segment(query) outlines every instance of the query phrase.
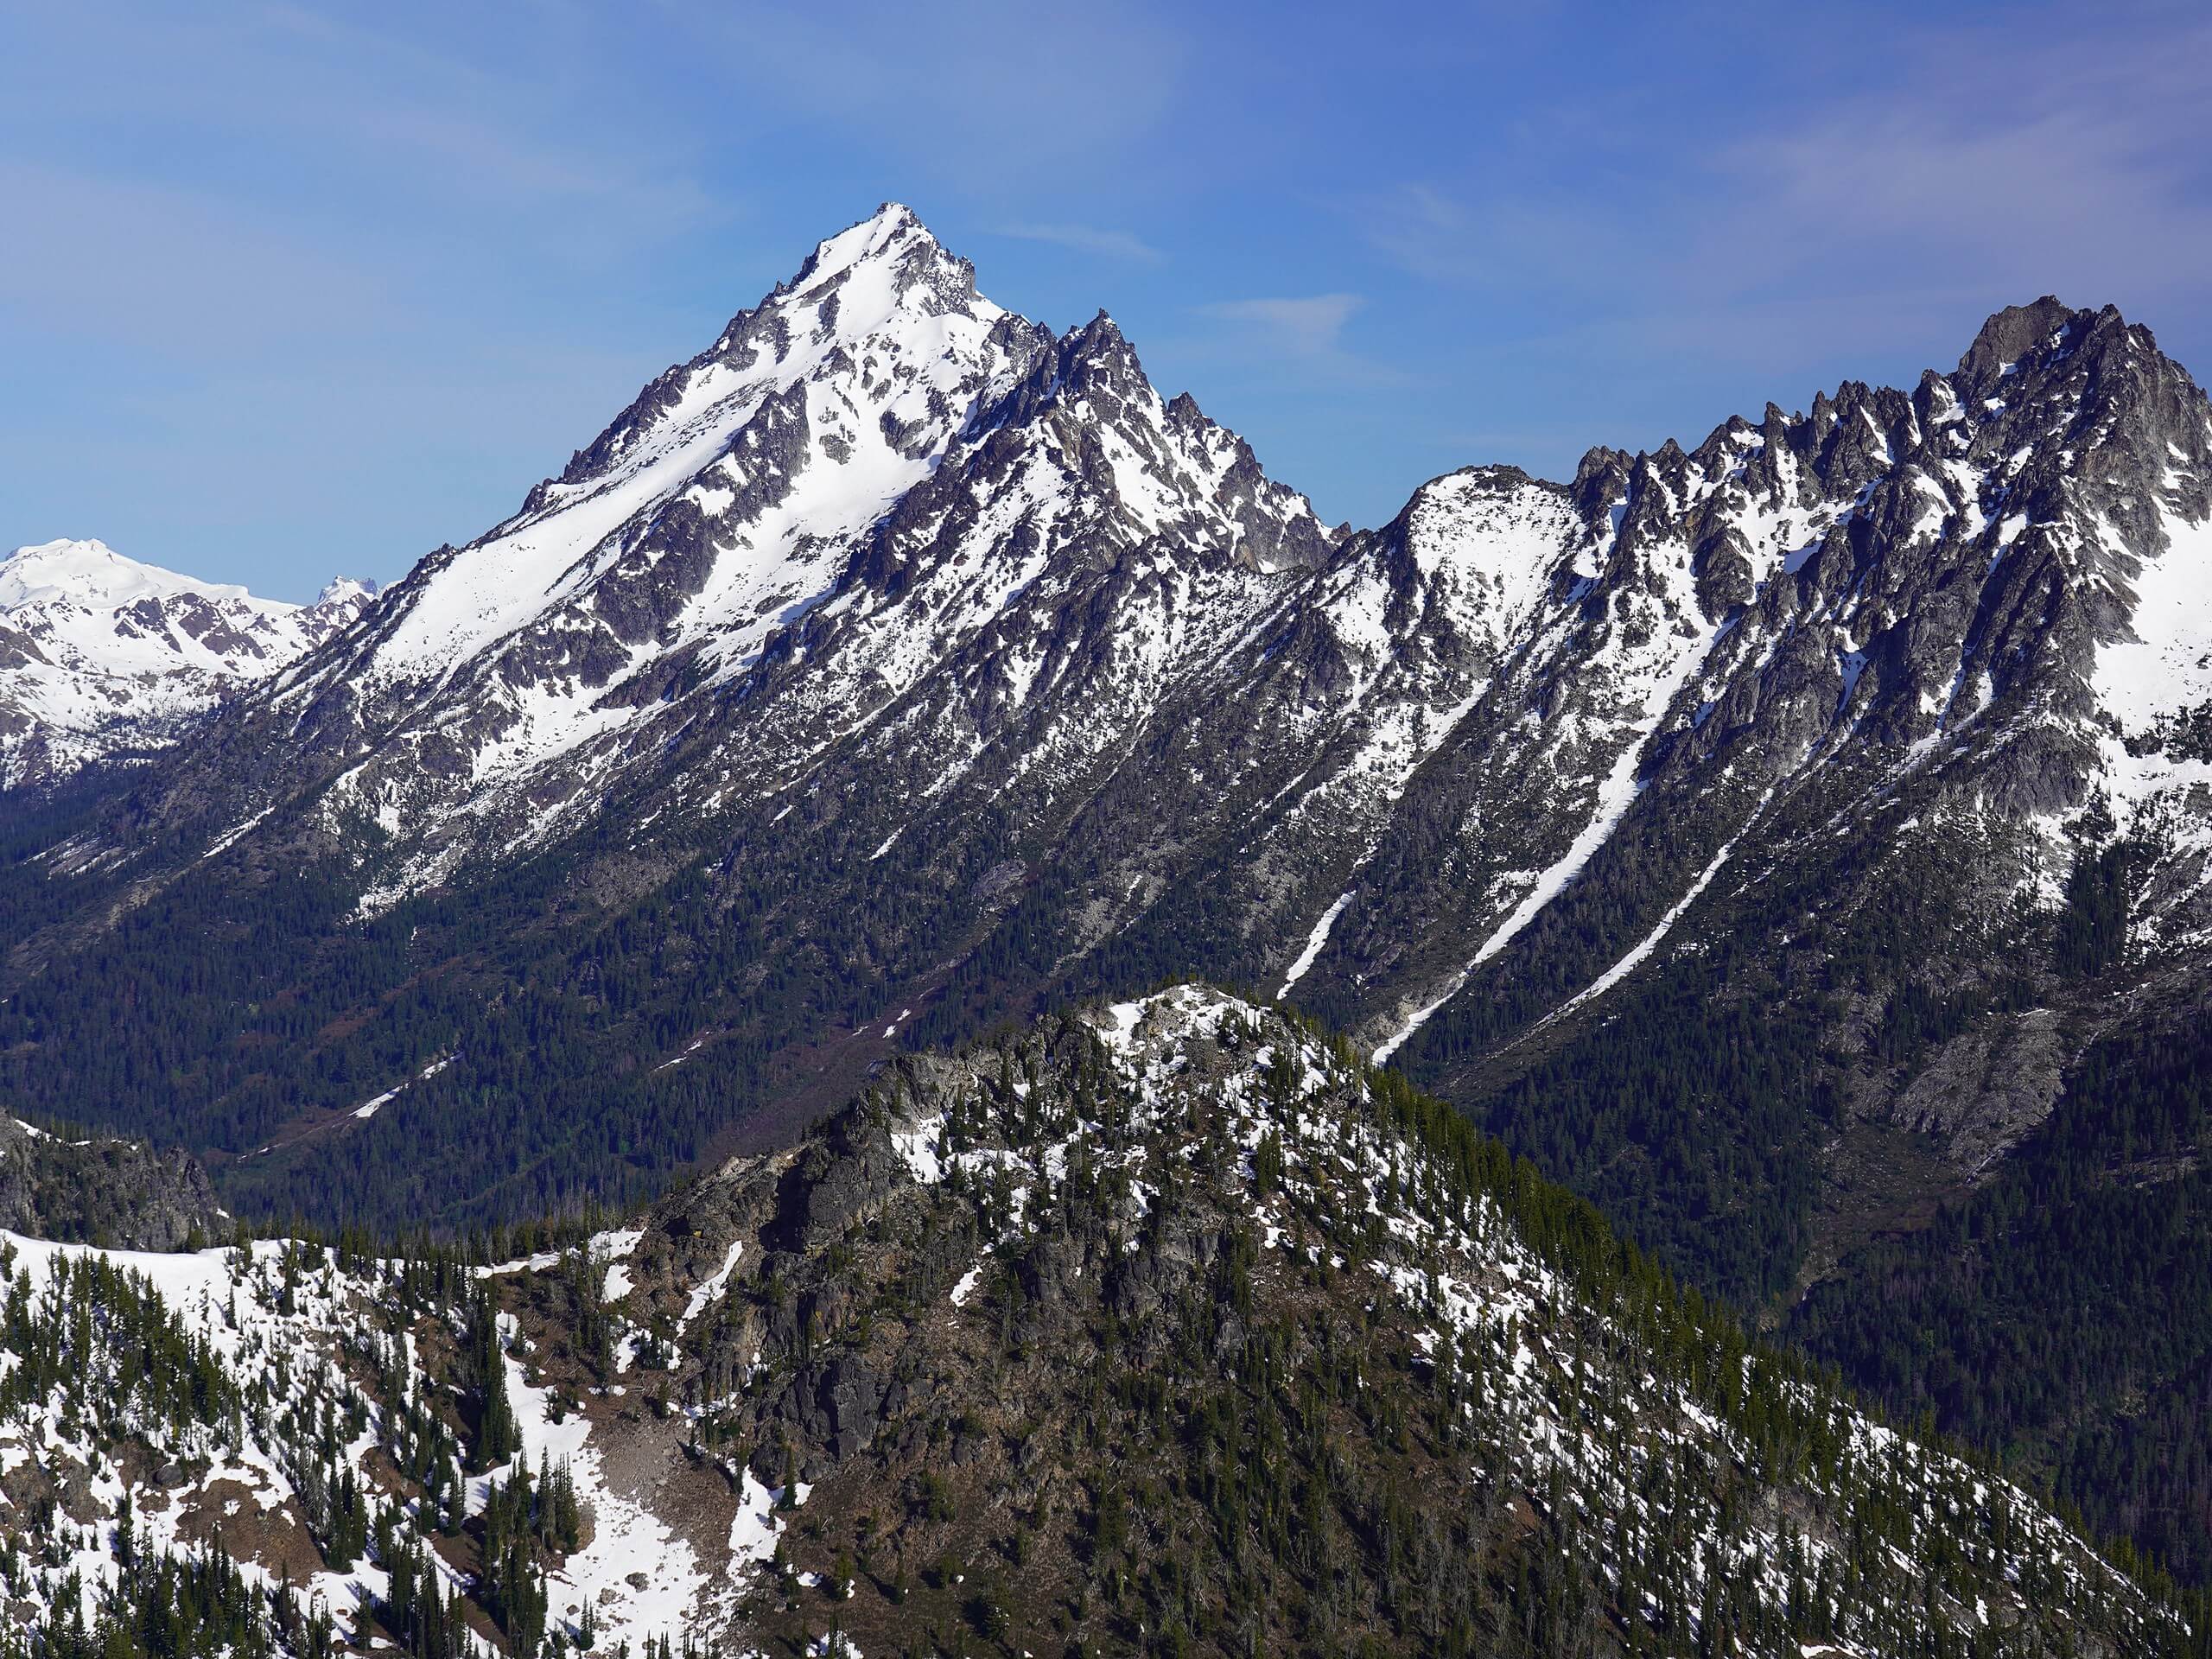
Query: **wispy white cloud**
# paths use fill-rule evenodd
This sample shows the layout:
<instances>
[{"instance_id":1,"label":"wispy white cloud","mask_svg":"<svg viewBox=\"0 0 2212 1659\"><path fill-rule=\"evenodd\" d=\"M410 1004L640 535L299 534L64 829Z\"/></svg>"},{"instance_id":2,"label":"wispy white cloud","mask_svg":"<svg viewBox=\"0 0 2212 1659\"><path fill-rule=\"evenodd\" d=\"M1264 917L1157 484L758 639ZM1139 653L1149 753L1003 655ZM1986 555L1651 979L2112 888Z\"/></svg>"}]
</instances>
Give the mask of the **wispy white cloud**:
<instances>
[{"instance_id":1,"label":"wispy white cloud","mask_svg":"<svg viewBox=\"0 0 2212 1659\"><path fill-rule=\"evenodd\" d=\"M257 349L297 352L304 339L342 319L349 331L391 324L399 315L386 282L342 254L206 193L29 164L0 162L0 220L12 226L13 254L0 263L0 315L13 311L38 328L109 342L203 366Z\"/></svg>"},{"instance_id":2,"label":"wispy white cloud","mask_svg":"<svg viewBox=\"0 0 2212 1659\"><path fill-rule=\"evenodd\" d=\"M1394 304L1474 321L1453 347L1477 429L1451 426L1544 471L1565 467L1580 442L1692 441L1729 413L1808 403L1816 387L1847 376L1907 384L1922 367L1947 367L1993 309L2051 292L2076 307L2115 303L2186 357L2212 260L2212 170L2202 87L2212 69L2212 28L2183 8L2116 6L2094 14L2043 5L2005 16L1901 23L1886 35L1884 54L1847 77L1789 73L1821 60L1833 43L1813 23L1775 25L1742 100L1581 107L1572 87L1457 173L1440 167L1345 199L1346 221L1412 288ZM1532 387L1525 401L1554 437L1486 388Z\"/></svg>"},{"instance_id":3,"label":"wispy white cloud","mask_svg":"<svg viewBox=\"0 0 2212 1659\"><path fill-rule=\"evenodd\" d=\"M7 152L20 164L56 160L98 184L201 195L238 218L257 217L265 234L313 241L372 266L439 265L438 280L451 285L458 260L487 265L518 258L598 268L691 231L721 210L699 176L700 144L686 131L626 118L619 69L589 82L589 45L549 24L495 54L460 28L412 31L397 16L383 27L280 3L185 21L145 8L125 26L54 11L42 18L29 57L44 73L0 76ZM111 111L96 132L73 136L79 86L96 77ZM388 223L404 220L414 235L392 236Z\"/></svg>"},{"instance_id":4,"label":"wispy white cloud","mask_svg":"<svg viewBox=\"0 0 2212 1659\"><path fill-rule=\"evenodd\" d=\"M1471 204L1447 190L1418 180L1393 186L1361 205L1358 213L1368 237L1377 249L1413 275L1435 283L1461 283L1478 280L1492 271L1492 262L1484 258Z\"/></svg>"},{"instance_id":5,"label":"wispy white cloud","mask_svg":"<svg viewBox=\"0 0 2212 1659\"><path fill-rule=\"evenodd\" d=\"M1160 263L1166 256L1128 231L1063 223L1059 224L1015 224L1001 226L996 233L1003 237L1061 246L1071 251L1108 258L1148 264Z\"/></svg>"},{"instance_id":6,"label":"wispy white cloud","mask_svg":"<svg viewBox=\"0 0 2212 1659\"><path fill-rule=\"evenodd\" d=\"M1273 347L1306 358L1338 352L1344 326L1365 302L1362 296L1348 293L1329 293L1303 297L1254 298L1216 302L1198 307L1199 315L1243 327L1262 334Z\"/></svg>"},{"instance_id":7,"label":"wispy white cloud","mask_svg":"<svg viewBox=\"0 0 2212 1659\"><path fill-rule=\"evenodd\" d=\"M1194 315L1218 325L1211 341L1198 347L1197 355L1239 364L1306 385L1375 388L1404 385L1412 378L1402 368L1353 349L1345 340L1347 327L1368 303L1364 295L1332 291L1311 296L1257 297L1214 302L1192 308Z\"/></svg>"},{"instance_id":8,"label":"wispy white cloud","mask_svg":"<svg viewBox=\"0 0 2212 1659\"><path fill-rule=\"evenodd\" d=\"M1408 180L1370 193L1350 211L1366 241L1408 275L1440 286L1524 296L1548 309L1567 293L1591 315L1664 315L1753 300L1770 309L1837 296L2024 300L2054 289L2077 304L2197 287L2212 252L2202 86L2212 67L2212 27L2169 12L2160 25L2082 26L2046 11L2044 27L1930 26L1895 34L1878 82L1824 96L1809 88L1777 119L1751 109L1684 114L1660 143L1649 131L1599 130L1574 120L1573 167L1555 172L1541 149L1461 178Z\"/></svg>"},{"instance_id":9,"label":"wispy white cloud","mask_svg":"<svg viewBox=\"0 0 2212 1659\"><path fill-rule=\"evenodd\" d=\"M1031 0L973 0L957 5L915 6L899 0L861 0L832 8L805 0L760 0L738 7L720 0L663 0L664 15L682 21L745 97L789 118L820 124L840 137L897 151L902 171L954 181L965 190L984 178L999 186L1050 179L1062 191L1071 179L1122 165L1163 131L1189 84L1196 30L1187 20L1141 0L1096 0L1084 6L1039 6Z\"/></svg>"},{"instance_id":10,"label":"wispy white cloud","mask_svg":"<svg viewBox=\"0 0 2212 1659\"><path fill-rule=\"evenodd\" d=\"M1545 194L1491 185L1464 190L1417 180L1386 188L1358 205L1354 218L1376 249L1408 274L1443 287L1474 289L1523 283L1539 283L1548 294L1585 293L1649 279L1643 261L1652 240L1641 219L1603 200L1599 188L1586 182L1575 192Z\"/></svg>"},{"instance_id":11,"label":"wispy white cloud","mask_svg":"<svg viewBox=\"0 0 2212 1659\"><path fill-rule=\"evenodd\" d=\"M2202 135L2203 76L2212 70L2212 27L2195 23L2177 29L1999 42L1937 33L1923 39L1898 85L1815 110L1796 130L1726 148L1715 172L1731 188L1732 209L1688 250L1700 270L1762 248L1799 264L1840 254L1854 273L1884 263L1947 282L1963 270L2020 300L2055 288L2077 305L2197 286L2212 251Z\"/></svg>"}]
</instances>

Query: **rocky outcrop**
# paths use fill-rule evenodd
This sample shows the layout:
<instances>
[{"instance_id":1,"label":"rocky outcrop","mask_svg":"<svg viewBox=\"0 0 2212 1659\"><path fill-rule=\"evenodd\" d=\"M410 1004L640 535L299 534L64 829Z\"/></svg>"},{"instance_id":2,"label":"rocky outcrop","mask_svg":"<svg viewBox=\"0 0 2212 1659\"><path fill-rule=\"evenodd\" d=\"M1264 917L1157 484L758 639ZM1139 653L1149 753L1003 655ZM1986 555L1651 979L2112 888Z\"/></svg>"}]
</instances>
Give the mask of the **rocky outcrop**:
<instances>
[{"instance_id":1,"label":"rocky outcrop","mask_svg":"<svg viewBox=\"0 0 2212 1659\"><path fill-rule=\"evenodd\" d=\"M200 1248L220 1240L228 1226L203 1166L183 1151L156 1152L140 1142L110 1139L66 1140L12 1119L0 1119L0 1228L39 1238L132 1250L168 1251Z\"/></svg>"}]
</instances>

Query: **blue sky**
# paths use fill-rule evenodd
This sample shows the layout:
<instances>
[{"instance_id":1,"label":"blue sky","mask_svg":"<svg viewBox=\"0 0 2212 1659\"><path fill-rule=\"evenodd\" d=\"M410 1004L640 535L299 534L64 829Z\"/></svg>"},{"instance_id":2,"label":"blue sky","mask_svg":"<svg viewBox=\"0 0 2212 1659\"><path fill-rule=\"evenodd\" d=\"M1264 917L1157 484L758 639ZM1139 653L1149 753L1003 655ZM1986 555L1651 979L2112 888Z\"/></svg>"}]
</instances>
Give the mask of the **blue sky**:
<instances>
[{"instance_id":1,"label":"blue sky","mask_svg":"<svg viewBox=\"0 0 2212 1659\"><path fill-rule=\"evenodd\" d=\"M1165 393L1187 389L1331 519L1386 520L1423 479L1471 461L1505 461L1562 477L1591 443L1648 447L1853 378L1897 382L1954 362L1987 311L2052 290L2075 304L2117 303L2200 374L2212 373L2212 28L2198 7L1177 6L1123 3L690 4L105 5L0 3L0 544L91 535L147 560L301 599L337 569L391 579L433 545L479 534L595 433L654 372L698 350L824 237L890 198L910 202L999 302L1063 327L1109 308Z\"/></svg>"}]
</instances>

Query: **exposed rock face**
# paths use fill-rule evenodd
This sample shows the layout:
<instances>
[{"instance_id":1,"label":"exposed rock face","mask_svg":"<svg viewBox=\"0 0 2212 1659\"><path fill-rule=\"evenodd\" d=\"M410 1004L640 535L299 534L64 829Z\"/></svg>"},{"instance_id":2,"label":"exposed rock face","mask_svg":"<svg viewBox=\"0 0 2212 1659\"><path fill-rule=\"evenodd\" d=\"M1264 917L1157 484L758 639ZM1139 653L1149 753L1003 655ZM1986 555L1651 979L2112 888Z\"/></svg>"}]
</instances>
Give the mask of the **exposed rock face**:
<instances>
[{"instance_id":1,"label":"exposed rock face","mask_svg":"<svg viewBox=\"0 0 2212 1659\"><path fill-rule=\"evenodd\" d=\"M220 1237L226 1223L205 1171L188 1154L175 1151L158 1153L139 1142L118 1140L64 1141L12 1119L0 1119L0 1228L39 1238L89 1243L120 1250L171 1251L208 1244Z\"/></svg>"},{"instance_id":2,"label":"exposed rock face","mask_svg":"<svg viewBox=\"0 0 2212 1659\"><path fill-rule=\"evenodd\" d=\"M0 561L0 789L52 787L95 761L138 760L174 742L193 720L243 686L269 677L353 620L375 596L375 585L341 578L307 607L255 598L240 587L202 582L124 557L96 541L62 541L19 548Z\"/></svg>"}]
</instances>

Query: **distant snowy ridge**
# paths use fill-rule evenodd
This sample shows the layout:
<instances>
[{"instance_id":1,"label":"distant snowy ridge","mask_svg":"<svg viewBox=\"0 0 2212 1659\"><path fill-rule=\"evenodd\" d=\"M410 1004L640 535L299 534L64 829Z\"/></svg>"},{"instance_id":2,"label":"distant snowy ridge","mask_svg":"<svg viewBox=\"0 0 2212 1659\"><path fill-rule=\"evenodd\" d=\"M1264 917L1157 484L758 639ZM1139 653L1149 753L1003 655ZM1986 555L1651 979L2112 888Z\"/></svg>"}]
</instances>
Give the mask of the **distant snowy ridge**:
<instances>
[{"instance_id":1,"label":"distant snowy ridge","mask_svg":"<svg viewBox=\"0 0 2212 1659\"><path fill-rule=\"evenodd\" d=\"M97 540L60 540L18 548L0 561L0 788L56 782L91 762L156 749L173 740L184 723L239 687L274 674L358 616L377 594L376 583L341 578L306 607L254 597L241 586L207 582L124 556Z\"/></svg>"}]
</instances>

